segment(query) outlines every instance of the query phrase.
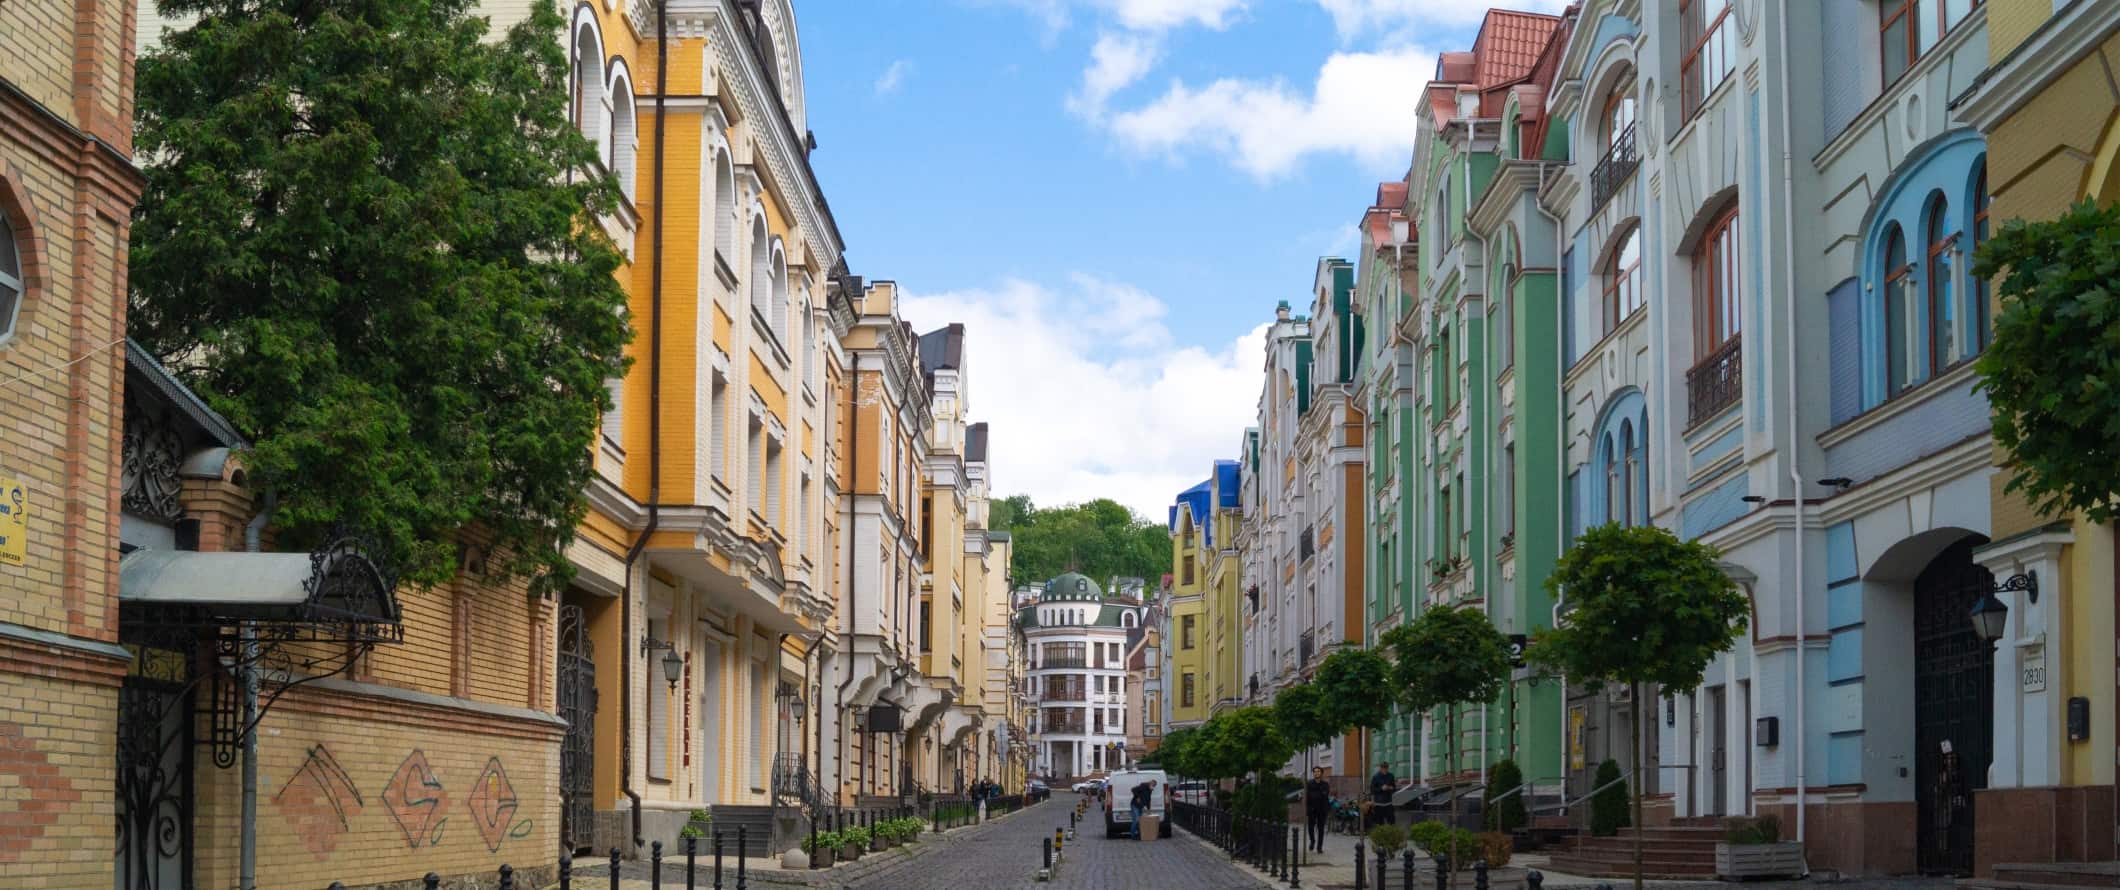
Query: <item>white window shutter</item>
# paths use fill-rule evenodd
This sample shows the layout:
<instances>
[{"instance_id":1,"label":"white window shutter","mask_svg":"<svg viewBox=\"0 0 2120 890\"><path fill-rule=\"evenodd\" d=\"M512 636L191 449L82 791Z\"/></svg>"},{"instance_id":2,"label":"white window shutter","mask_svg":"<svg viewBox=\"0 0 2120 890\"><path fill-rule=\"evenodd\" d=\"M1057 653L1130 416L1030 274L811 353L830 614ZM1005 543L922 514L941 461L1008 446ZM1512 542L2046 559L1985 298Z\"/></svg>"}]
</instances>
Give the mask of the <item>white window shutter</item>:
<instances>
[{"instance_id":1,"label":"white window shutter","mask_svg":"<svg viewBox=\"0 0 2120 890\"><path fill-rule=\"evenodd\" d=\"M649 651L647 669L643 674L647 686L648 718L647 775L652 779L669 780L669 737L670 733L668 684L664 681L659 662L660 651ZM664 640L666 631L666 622L651 618L648 622L648 635L657 640Z\"/></svg>"}]
</instances>

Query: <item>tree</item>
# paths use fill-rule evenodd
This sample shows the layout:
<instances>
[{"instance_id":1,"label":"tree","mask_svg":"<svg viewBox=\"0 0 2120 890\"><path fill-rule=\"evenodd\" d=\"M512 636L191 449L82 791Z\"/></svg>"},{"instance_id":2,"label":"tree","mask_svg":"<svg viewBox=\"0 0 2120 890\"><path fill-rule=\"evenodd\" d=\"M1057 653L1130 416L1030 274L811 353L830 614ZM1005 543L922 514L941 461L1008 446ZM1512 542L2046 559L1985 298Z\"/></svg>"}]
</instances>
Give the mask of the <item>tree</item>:
<instances>
[{"instance_id":1,"label":"tree","mask_svg":"<svg viewBox=\"0 0 2120 890\"><path fill-rule=\"evenodd\" d=\"M1193 759L1198 730L1190 727L1173 730L1164 734L1153 756L1169 774L1189 778L1210 778Z\"/></svg>"},{"instance_id":2,"label":"tree","mask_svg":"<svg viewBox=\"0 0 2120 890\"><path fill-rule=\"evenodd\" d=\"M1371 650L1354 648L1341 648L1328 655L1317 669L1313 683L1319 690L1319 714L1333 735L1359 728L1377 731L1390 720L1393 704L1391 665L1386 658Z\"/></svg>"},{"instance_id":3,"label":"tree","mask_svg":"<svg viewBox=\"0 0 2120 890\"><path fill-rule=\"evenodd\" d=\"M1590 822L1593 836L1605 837L1615 835L1620 828L1630 825L1628 813L1629 798L1627 786L1620 767L1615 761L1608 758L1600 763L1594 775Z\"/></svg>"},{"instance_id":4,"label":"tree","mask_svg":"<svg viewBox=\"0 0 2120 890\"><path fill-rule=\"evenodd\" d=\"M1277 693L1270 707L1275 724L1284 740L1297 750L1304 750L1329 741L1335 732L1321 712L1322 696L1318 688L1311 683L1298 683L1282 689Z\"/></svg>"},{"instance_id":5,"label":"tree","mask_svg":"<svg viewBox=\"0 0 2120 890\"><path fill-rule=\"evenodd\" d=\"M244 461L254 486L277 497L273 520L281 544L312 545L339 523L375 535L411 581L434 583L454 575L467 536L491 545L495 575L530 575L537 590L553 590L572 574L563 550L583 516L599 419L611 406L605 382L625 372L626 298L615 277L623 258L594 220L617 206L612 180L591 175L598 153L569 120L564 22L553 2L535 3L528 19L491 43L471 0L161 0L163 14L200 16L138 62L138 150L147 182L132 231L130 331L251 438Z\"/></svg>"},{"instance_id":6,"label":"tree","mask_svg":"<svg viewBox=\"0 0 2120 890\"><path fill-rule=\"evenodd\" d=\"M2035 508L2050 515L2081 510L2092 522L2105 523L2120 517L2120 338L2120 205L2100 207L2087 200L2055 219L2031 222L2012 220L1979 247L1972 273L1979 280L1995 279L2000 302L1991 343L1975 363L1984 390L1993 408L1991 424L1994 440L2010 455L2010 477L2005 490L2025 494Z\"/></svg>"},{"instance_id":7,"label":"tree","mask_svg":"<svg viewBox=\"0 0 2120 890\"><path fill-rule=\"evenodd\" d=\"M1281 733L1270 708L1262 706L1252 706L1226 712L1210 719L1207 724L1211 757L1217 768L1218 778L1254 774L1263 783L1268 775L1285 764L1293 754L1294 747Z\"/></svg>"},{"instance_id":8,"label":"tree","mask_svg":"<svg viewBox=\"0 0 2120 890\"><path fill-rule=\"evenodd\" d=\"M1139 577L1153 581L1172 569L1172 548L1166 526L1140 518L1123 505L1105 498L1053 508L1039 508L1025 494L1006 497L992 510L991 527L1012 533L1011 571L1020 582L1045 580L1073 570L1102 583L1115 576Z\"/></svg>"},{"instance_id":9,"label":"tree","mask_svg":"<svg viewBox=\"0 0 2120 890\"><path fill-rule=\"evenodd\" d=\"M1387 631L1380 642L1392 652L1391 677L1401 705L1413 713L1444 707L1449 731L1450 772L1458 771L1461 740L1456 729L1462 704L1491 701L1499 694L1510 672L1508 643L1479 608L1437 605L1427 609L1412 621Z\"/></svg>"},{"instance_id":10,"label":"tree","mask_svg":"<svg viewBox=\"0 0 2120 890\"><path fill-rule=\"evenodd\" d=\"M1528 816L1522 792L1517 790L1523 785L1522 771L1512 758L1504 758L1494 762L1488 770L1488 782L1483 799L1486 810L1485 825L1489 831L1511 832L1528 824Z\"/></svg>"},{"instance_id":11,"label":"tree","mask_svg":"<svg viewBox=\"0 0 2120 890\"><path fill-rule=\"evenodd\" d=\"M1697 541L1683 541L1665 529L1649 526L1629 528L1610 524L1587 530L1558 561L1545 586L1566 608L1560 626L1538 636L1526 657L1594 690L1611 681L1627 684L1638 707L1646 711L1643 685L1660 686L1669 694L1696 689L1708 665L1720 653L1728 650L1747 625L1750 604L1719 565L1719 552ZM1632 769L1638 790L1641 770L1641 719L1633 720ZM1640 889L1643 858L1640 832L1635 837L1636 887ZM1635 795L1633 824L1642 824L1641 800Z\"/></svg>"}]
</instances>

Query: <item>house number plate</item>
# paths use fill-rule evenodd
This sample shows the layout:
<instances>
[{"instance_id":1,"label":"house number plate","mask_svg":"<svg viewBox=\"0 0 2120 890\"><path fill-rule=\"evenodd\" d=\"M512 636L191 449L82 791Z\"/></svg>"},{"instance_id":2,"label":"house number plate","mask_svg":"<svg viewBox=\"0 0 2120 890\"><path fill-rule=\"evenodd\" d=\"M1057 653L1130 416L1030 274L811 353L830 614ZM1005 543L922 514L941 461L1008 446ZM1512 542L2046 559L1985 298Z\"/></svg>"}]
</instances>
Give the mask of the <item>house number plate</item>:
<instances>
[{"instance_id":1,"label":"house number plate","mask_svg":"<svg viewBox=\"0 0 2120 890\"><path fill-rule=\"evenodd\" d=\"M2047 686L2047 667L2045 657L2045 650L2043 644L2024 647L2021 665L2021 692L2026 694L2044 692Z\"/></svg>"}]
</instances>

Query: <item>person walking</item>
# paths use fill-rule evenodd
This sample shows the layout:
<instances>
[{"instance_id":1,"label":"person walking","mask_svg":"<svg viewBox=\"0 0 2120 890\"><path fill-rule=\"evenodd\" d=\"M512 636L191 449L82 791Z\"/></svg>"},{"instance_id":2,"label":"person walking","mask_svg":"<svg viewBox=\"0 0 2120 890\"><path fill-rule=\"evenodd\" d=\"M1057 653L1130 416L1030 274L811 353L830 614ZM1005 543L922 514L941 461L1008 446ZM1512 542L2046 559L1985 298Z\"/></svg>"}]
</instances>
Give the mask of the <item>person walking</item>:
<instances>
[{"instance_id":1,"label":"person walking","mask_svg":"<svg viewBox=\"0 0 2120 890\"><path fill-rule=\"evenodd\" d=\"M1130 807L1132 817L1131 828L1131 839L1140 840L1140 829L1143 816L1150 806L1155 782L1151 780L1136 784L1132 789Z\"/></svg>"},{"instance_id":2,"label":"person walking","mask_svg":"<svg viewBox=\"0 0 2120 890\"><path fill-rule=\"evenodd\" d=\"M1332 810L1331 788L1325 777L1326 771L1324 767L1313 767L1311 779L1306 783L1304 795L1308 843L1311 851L1322 853L1327 821Z\"/></svg>"},{"instance_id":3,"label":"person walking","mask_svg":"<svg viewBox=\"0 0 2120 890\"><path fill-rule=\"evenodd\" d=\"M1397 787L1397 780L1389 770L1387 762L1380 762L1369 783L1369 788L1371 795L1371 812L1368 827L1385 824L1392 824L1395 820L1395 812L1392 799Z\"/></svg>"}]
</instances>

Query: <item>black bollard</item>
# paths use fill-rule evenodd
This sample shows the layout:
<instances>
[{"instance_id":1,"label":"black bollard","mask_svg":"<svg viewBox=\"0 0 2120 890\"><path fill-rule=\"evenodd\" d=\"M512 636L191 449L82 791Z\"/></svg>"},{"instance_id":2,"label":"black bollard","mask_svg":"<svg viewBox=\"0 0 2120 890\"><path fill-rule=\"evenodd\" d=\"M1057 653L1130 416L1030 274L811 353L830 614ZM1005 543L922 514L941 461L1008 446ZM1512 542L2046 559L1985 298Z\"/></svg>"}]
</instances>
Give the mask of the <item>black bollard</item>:
<instances>
[{"instance_id":1,"label":"black bollard","mask_svg":"<svg viewBox=\"0 0 2120 890\"><path fill-rule=\"evenodd\" d=\"M1379 890L1388 890L1388 878L1387 874L1388 854L1380 845L1374 850L1375 856L1375 887Z\"/></svg>"},{"instance_id":2,"label":"black bollard","mask_svg":"<svg viewBox=\"0 0 2120 890\"><path fill-rule=\"evenodd\" d=\"M1053 844L1051 838L1042 839L1042 861L1044 869L1049 872L1052 868L1053 860Z\"/></svg>"},{"instance_id":3,"label":"black bollard","mask_svg":"<svg viewBox=\"0 0 2120 890\"><path fill-rule=\"evenodd\" d=\"M723 858L724 836L722 830L716 828L713 839L714 845L713 886L714 890L723 890Z\"/></svg>"},{"instance_id":4,"label":"black bollard","mask_svg":"<svg viewBox=\"0 0 2120 890\"><path fill-rule=\"evenodd\" d=\"M651 870L650 883L652 890L661 890L661 876L663 843L659 840L651 842Z\"/></svg>"},{"instance_id":5,"label":"black bollard","mask_svg":"<svg viewBox=\"0 0 2120 890\"><path fill-rule=\"evenodd\" d=\"M1536 869L1532 869L1527 872L1526 879L1528 890L1542 890L1544 875Z\"/></svg>"},{"instance_id":6,"label":"black bollard","mask_svg":"<svg viewBox=\"0 0 2120 890\"><path fill-rule=\"evenodd\" d=\"M686 890L696 890L695 883L695 873L697 854L697 836L686 836L684 842L686 864L685 868L686 878Z\"/></svg>"},{"instance_id":7,"label":"black bollard","mask_svg":"<svg viewBox=\"0 0 2120 890\"><path fill-rule=\"evenodd\" d=\"M346 890L346 889L343 883L334 881L326 890Z\"/></svg>"},{"instance_id":8,"label":"black bollard","mask_svg":"<svg viewBox=\"0 0 2120 890\"><path fill-rule=\"evenodd\" d=\"M621 854L619 848L615 846L610 849L609 856L609 874L611 890L620 890L621 874Z\"/></svg>"},{"instance_id":9,"label":"black bollard","mask_svg":"<svg viewBox=\"0 0 2120 890\"><path fill-rule=\"evenodd\" d=\"M1355 890L1362 890L1365 886L1365 867L1364 844L1359 837L1355 842L1353 859L1355 878Z\"/></svg>"},{"instance_id":10,"label":"black bollard","mask_svg":"<svg viewBox=\"0 0 2120 890\"><path fill-rule=\"evenodd\" d=\"M747 890L747 854L748 850L747 837L747 826L739 825L736 854L738 859L735 890Z\"/></svg>"},{"instance_id":11,"label":"black bollard","mask_svg":"<svg viewBox=\"0 0 2120 890\"><path fill-rule=\"evenodd\" d=\"M439 874L430 871L423 879L426 890L437 890L441 880Z\"/></svg>"},{"instance_id":12,"label":"black bollard","mask_svg":"<svg viewBox=\"0 0 2120 890\"><path fill-rule=\"evenodd\" d=\"M1483 858L1475 862L1473 867L1474 875L1474 884L1475 890L1488 890L1489 884L1488 865Z\"/></svg>"},{"instance_id":13,"label":"black bollard","mask_svg":"<svg viewBox=\"0 0 2120 890\"><path fill-rule=\"evenodd\" d=\"M571 853L567 851L562 851L558 863L558 885L561 890L571 890L572 872L572 862ZM438 886L439 879L437 875L430 873L426 884L427 888L434 888Z\"/></svg>"},{"instance_id":14,"label":"black bollard","mask_svg":"<svg viewBox=\"0 0 2120 890\"><path fill-rule=\"evenodd\" d=\"M1300 887L1299 873L1301 861L1304 851L1300 845L1303 839L1302 829L1291 828L1291 843L1296 846L1296 853L1291 859L1288 885L1292 888Z\"/></svg>"},{"instance_id":15,"label":"black bollard","mask_svg":"<svg viewBox=\"0 0 2120 890\"><path fill-rule=\"evenodd\" d=\"M1402 856L1403 878L1403 890L1415 890L1416 858L1410 844Z\"/></svg>"},{"instance_id":16,"label":"black bollard","mask_svg":"<svg viewBox=\"0 0 2120 890\"><path fill-rule=\"evenodd\" d=\"M1446 853L1436 853L1433 858L1436 868L1435 887L1439 890L1447 890L1449 883L1450 862Z\"/></svg>"},{"instance_id":17,"label":"black bollard","mask_svg":"<svg viewBox=\"0 0 2120 890\"><path fill-rule=\"evenodd\" d=\"M512 867L504 863L499 868L498 879L499 877L498 890L514 890L514 880Z\"/></svg>"}]
</instances>

